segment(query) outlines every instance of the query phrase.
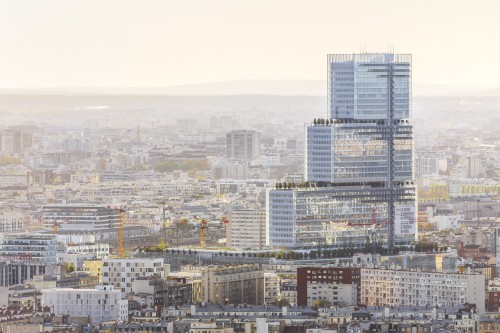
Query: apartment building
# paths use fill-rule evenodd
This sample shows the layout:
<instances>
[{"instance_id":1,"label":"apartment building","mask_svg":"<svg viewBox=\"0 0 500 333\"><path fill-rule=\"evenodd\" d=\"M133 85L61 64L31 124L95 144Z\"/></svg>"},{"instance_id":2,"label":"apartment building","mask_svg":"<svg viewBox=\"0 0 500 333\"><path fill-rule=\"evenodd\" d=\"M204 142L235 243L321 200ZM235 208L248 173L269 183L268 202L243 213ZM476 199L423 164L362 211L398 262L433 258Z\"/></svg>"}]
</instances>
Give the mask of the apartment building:
<instances>
[{"instance_id":1,"label":"apartment building","mask_svg":"<svg viewBox=\"0 0 500 333\"><path fill-rule=\"evenodd\" d=\"M440 306L456 306L467 303L476 305L479 313L483 313L485 309L485 278L483 274L465 274L440 272L399 270L391 269L361 268L361 296L360 303L367 306Z\"/></svg>"},{"instance_id":2,"label":"apartment building","mask_svg":"<svg viewBox=\"0 0 500 333\"><path fill-rule=\"evenodd\" d=\"M264 300L264 270L262 270L255 264L246 264L242 265L220 266L208 266L202 273L202 283L203 289L202 293L203 301L218 304L263 304Z\"/></svg>"},{"instance_id":3,"label":"apartment building","mask_svg":"<svg viewBox=\"0 0 500 333\"><path fill-rule=\"evenodd\" d=\"M265 246L266 242L266 234L265 211L261 209L236 209L231 212L229 227L230 236L226 238L229 240L228 246L240 249L259 249Z\"/></svg>"},{"instance_id":4,"label":"apartment building","mask_svg":"<svg viewBox=\"0 0 500 333\"><path fill-rule=\"evenodd\" d=\"M120 290L125 294L132 292L132 284L136 278L152 276L158 276L164 279L164 259L162 258L151 259L145 258L136 259L126 258L114 258L112 259L108 258L103 260L103 265L102 269L103 275L103 285L113 285L116 289Z\"/></svg>"},{"instance_id":5,"label":"apartment building","mask_svg":"<svg viewBox=\"0 0 500 333\"><path fill-rule=\"evenodd\" d=\"M189 331L189 333L233 333L234 329L231 327L218 326L215 322L206 322L198 321L200 322L195 322L191 323L191 327Z\"/></svg>"},{"instance_id":6,"label":"apartment building","mask_svg":"<svg viewBox=\"0 0 500 333\"><path fill-rule=\"evenodd\" d=\"M121 300L121 294L119 290L115 290L113 286L98 286L94 289L80 289L60 288L48 289L42 291L42 302L43 306L51 307L53 312L56 316L69 315L72 317L88 317L95 324L102 322L115 320L122 321L128 320L128 300Z\"/></svg>"},{"instance_id":7,"label":"apartment building","mask_svg":"<svg viewBox=\"0 0 500 333\"><path fill-rule=\"evenodd\" d=\"M342 267L302 267L297 269L297 306L311 306L318 303L347 306L352 305L357 305L359 300L360 284L360 268Z\"/></svg>"}]
</instances>

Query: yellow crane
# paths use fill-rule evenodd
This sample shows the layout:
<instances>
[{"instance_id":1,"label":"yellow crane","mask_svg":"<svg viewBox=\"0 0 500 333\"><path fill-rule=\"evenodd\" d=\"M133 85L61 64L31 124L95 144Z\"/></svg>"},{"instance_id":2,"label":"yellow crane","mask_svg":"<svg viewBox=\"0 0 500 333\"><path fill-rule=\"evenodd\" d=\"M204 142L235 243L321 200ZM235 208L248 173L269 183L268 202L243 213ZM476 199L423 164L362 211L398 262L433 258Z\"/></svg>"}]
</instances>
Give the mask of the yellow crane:
<instances>
[{"instance_id":1,"label":"yellow crane","mask_svg":"<svg viewBox=\"0 0 500 333\"><path fill-rule=\"evenodd\" d=\"M201 219L200 222L200 231L199 229L200 235L199 233L200 241L200 248L206 248L205 235L205 231L208 227L208 221L204 219Z\"/></svg>"}]
</instances>

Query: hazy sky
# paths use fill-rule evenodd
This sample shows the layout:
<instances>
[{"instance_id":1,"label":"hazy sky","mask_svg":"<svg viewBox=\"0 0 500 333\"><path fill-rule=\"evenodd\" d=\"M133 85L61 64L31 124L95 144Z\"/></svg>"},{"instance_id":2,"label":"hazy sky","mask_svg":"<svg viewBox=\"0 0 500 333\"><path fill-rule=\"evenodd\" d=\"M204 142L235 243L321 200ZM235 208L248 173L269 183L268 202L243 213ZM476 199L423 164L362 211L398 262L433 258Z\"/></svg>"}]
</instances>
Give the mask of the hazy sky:
<instances>
[{"instance_id":1,"label":"hazy sky","mask_svg":"<svg viewBox=\"0 0 500 333\"><path fill-rule=\"evenodd\" d=\"M165 0L0 0L0 88L37 87L159 87L231 80L264 79L326 79L326 53L358 53L362 45L368 51L387 51L390 43L397 52L413 54L413 79L414 83L470 85L500 88L500 0L377 0L327 0L323 1L263 0L181 0L177 1Z\"/></svg>"}]
</instances>

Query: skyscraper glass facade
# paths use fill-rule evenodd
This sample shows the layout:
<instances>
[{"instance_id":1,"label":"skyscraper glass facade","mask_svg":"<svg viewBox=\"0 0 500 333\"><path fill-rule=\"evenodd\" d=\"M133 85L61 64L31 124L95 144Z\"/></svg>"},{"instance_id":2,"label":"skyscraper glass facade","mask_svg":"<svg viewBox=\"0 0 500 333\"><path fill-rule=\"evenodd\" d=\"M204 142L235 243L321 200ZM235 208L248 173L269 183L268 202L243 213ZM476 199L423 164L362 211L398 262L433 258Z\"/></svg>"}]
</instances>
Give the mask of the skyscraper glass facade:
<instances>
[{"instance_id":1,"label":"skyscraper glass facade","mask_svg":"<svg viewBox=\"0 0 500 333\"><path fill-rule=\"evenodd\" d=\"M411 114L411 56L391 54L328 55L328 107L329 119L318 119L306 126L305 179L308 184L291 189L275 189L268 192L268 215L267 244L273 246L312 246L326 244L336 248L345 247L346 242L352 247L365 246L367 236L376 234L377 241L382 245L390 247L408 244L416 240L416 189L414 183L414 150L413 127L408 119Z\"/></svg>"},{"instance_id":2,"label":"skyscraper glass facade","mask_svg":"<svg viewBox=\"0 0 500 333\"><path fill-rule=\"evenodd\" d=\"M405 54L365 54L336 54L328 55L328 99L329 117L336 119L387 119L391 108L394 113L394 119L400 119L411 118L411 55Z\"/></svg>"}]
</instances>

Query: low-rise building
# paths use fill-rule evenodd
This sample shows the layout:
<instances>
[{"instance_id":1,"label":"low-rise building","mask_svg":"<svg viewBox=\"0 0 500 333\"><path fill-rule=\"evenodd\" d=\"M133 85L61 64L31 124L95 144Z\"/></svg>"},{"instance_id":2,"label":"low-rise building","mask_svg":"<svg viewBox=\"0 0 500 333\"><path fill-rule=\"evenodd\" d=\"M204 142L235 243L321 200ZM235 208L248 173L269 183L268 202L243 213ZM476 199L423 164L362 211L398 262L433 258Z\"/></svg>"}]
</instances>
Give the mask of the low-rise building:
<instances>
[{"instance_id":1,"label":"low-rise building","mask_svg":"<svg viewBox=\"0 0 500 333\"><path fill-rule=\"evenodd\" d=\"M92 254L94 258L99 259L108 258L110 250L109 248L109 244L105 243L91 243L93 244L86 243L81 244L68 244L65 251L72 253L81 253Z\"/></svg>"},{"instance_id":2,"label":"low-rise building","mask_svg":"<svg viewBox=\"0 0 500 333\"><path fill-rule=\"evenodd\" d=\"M232 327L224 327L216 326L218 325L214 322L203 322L199 321L201 322L195 322L191 324L191 329L190 327L189 333L233 333L234 331Z\"/></svg>"},{"instance_id":3,"label":"low-rise building","mask_svg":"<svg viewBox=\"0 0 500 333\"><path fill-rule=\"evenodd\" d=\"M94 258L94 254L82 253L76 253L62 252L58 252L57 255L58 262L64 264L70 269L74 271L78 271L83 269L84 262L87 260L90 260Z\"/></svg>"},{"instance_id":4,"label":"low-rise building","mask_svg":"<svg viewBox=\"0 0 500 333\"><path fill-rule=\"evenodd\" d=\"M102 280L103 272L102 267L103 269L103 263L102 259L93 259L91 260L85 260L83 264L83 271L88 272L90 275L97 276L99 284L102 284Z\"/></svg>"}]
</instances>

